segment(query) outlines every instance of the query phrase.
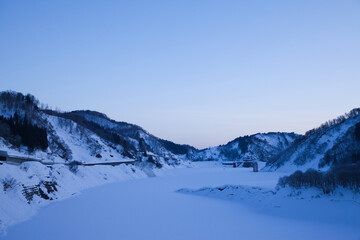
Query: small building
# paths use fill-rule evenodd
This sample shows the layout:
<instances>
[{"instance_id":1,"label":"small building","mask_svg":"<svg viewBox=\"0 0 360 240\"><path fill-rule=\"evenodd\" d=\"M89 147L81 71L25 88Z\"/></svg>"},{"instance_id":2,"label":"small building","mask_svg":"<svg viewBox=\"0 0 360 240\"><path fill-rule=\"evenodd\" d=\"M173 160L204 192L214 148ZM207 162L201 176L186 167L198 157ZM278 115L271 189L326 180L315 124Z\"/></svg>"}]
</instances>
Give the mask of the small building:
<instances>
[{"instance_id":1,"label":"small building","mask_svg":"<svg viewBox=\"0 0 360 240\"><path fill-rule=\"evenodd\" d=\"M233 163L235 162L231 161L222 161L222 165L227 166L233 166Z\"/></svg>"},{"instance_id":2,"label":"small building","mask_svg":"<svg viewBox=\"0 0 360 240\"><path fill-rule=\"evenodd\" d=\"M253 159L248 157L243 159L243 163L242 166L245 167L253 167Z\"/></svg>"},{"instance_id":3,"label":"small building","mask_svg":"<svg viewBox=\"0 0 360 240\"><path fill-rule=\"evenodd\" d=\"M233 166L231 167L235 168L240 166L242 162L238 161L224 161L223 160L222 165L227 166Z\"/></svg>"}]
</instances>

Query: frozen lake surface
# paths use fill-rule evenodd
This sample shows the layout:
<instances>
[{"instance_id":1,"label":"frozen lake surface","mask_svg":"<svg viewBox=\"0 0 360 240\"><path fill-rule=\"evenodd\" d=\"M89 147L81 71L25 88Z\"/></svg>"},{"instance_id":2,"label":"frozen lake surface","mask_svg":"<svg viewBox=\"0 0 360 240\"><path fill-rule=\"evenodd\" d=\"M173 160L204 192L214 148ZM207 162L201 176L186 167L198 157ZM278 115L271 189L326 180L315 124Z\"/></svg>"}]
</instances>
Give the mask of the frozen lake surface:
<instances>
[{"instance_id":1,"label":"frozen lake surface","mask_svg":"<svg viewBox=\"0 0 360 240\"><path fill-rule=\"evenodd\" d=\"M276 206L264 206L263 210L257 205L219 198L179 193L175 191L182 188L197 189L205 187L216 187L229 184L234 185L259 186L265 188L274 188L280 174L275 172L254 173L249 169L239 168L235 169L222 167L211 163L200 163L194 168L187 168L167 170L163 176L119 182L89 189L67 200L55 202L41 209L37 215L30 220L9 228L8 233L3 239L35 239L39 240L60 239L168 239L325 239L360 239L360 227L358 217L360 213L360 208L357 203L339 202L333 202L328 200L306 201L292 200L284 202L278 201Z\"/></svg>"}]
</instances>

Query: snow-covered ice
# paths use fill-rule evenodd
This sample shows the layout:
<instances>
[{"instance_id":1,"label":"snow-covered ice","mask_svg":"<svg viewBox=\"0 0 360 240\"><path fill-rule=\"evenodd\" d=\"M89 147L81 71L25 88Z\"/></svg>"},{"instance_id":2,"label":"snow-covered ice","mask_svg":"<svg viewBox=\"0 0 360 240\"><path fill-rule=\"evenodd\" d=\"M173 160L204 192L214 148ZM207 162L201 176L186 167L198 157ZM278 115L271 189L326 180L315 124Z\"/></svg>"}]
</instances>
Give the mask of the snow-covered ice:
<instances>
[{"instance_id":1,"label":"snow-covered ice","mask_svg":"<svg viewBox=\"0 0 360 240\"><path fill-rule=\"evenodd\" d=\"M235 169L222 167L216 163L199 163L193 168L185 168L169 169L160 176L156 177L122 181L90 189L63 201L59 201L49 205L40 210L38 214L30 220L11 227L4 239L148 239L360 239L359 219L360 206L357 202L342 200L333 201L328 197L315 199L283 196L276 199L271 206L272 194L265 191L272 191L281 173L273 172L252 173L250 169L239 168ZM228 185L242 185L255 191L248 196L250 200L244 201L239 198L227 199L226 196L211 197L207 194L184 194L176 191L180 189L200 189L205 187L209 189ZM262 205L253 194L265 195L266 204ZM287 212L282 209L292 210ZM239 190L239 194L245 191Z\"/></svg>"}]
</instances>

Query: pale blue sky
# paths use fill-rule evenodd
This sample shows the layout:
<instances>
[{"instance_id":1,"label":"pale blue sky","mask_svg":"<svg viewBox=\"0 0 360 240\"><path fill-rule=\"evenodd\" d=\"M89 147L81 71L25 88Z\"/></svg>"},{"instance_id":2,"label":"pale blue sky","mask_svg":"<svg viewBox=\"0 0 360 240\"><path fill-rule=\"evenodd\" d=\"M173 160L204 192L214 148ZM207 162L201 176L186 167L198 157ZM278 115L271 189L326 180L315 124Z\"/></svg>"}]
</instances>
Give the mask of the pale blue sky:
<instances>
[{"instance_id":1,"label":"pale blue sky","mask_svg":"<svg viewBox=\"0 0 360 240\"><path fill-rule=\"evenodd\" d=\"M305 0L263 1L200 1L192 0L166 1L138 0L124 1L61 0L53 1L27 1L1 0L0 5L0 76L1 90L9 89L35 95L40 101L63 110L89 109L103 112L113 119L137 124L159 137L200 147L206 147L225 143L241 135L272 131L293 131L301 133L360 105L360 0L316 1Z\"/></svg>"}]
</instances>

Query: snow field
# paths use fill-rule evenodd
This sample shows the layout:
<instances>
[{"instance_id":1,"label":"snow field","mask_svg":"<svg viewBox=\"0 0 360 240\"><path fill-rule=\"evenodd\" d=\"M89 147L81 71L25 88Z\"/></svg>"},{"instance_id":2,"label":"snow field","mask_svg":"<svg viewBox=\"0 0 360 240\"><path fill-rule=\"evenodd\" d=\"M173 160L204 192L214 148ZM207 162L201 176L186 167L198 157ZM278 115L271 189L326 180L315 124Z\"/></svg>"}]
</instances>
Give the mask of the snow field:
<instances>
[{"instance_id":1,"label":"snow field","mask_svg":"<svg viewBox=\"0 0 360 240\"><path fill-rule=\"evenodd\" d=\"M282 174L275 172L266 172L254 173L250 169L238 168L225 168L215 163L197 163L191 168L168 169L162 172L161 176L156 177L122 181L87 190L69 199L46 206L31 220L11 227L4 239L40 239L359 239L360 235L359 221L357 217L360 212L359 204L346 198L337 198L327 197L313 198L307 195L288 192L285 190L274 197L272 193L278 178ZM188 189L187 194L179 193L178 189ZM220 186L226 186L222 191L214 190ZM195 189L203 189L201 194Z\"/></svg>"}]
</instances>

